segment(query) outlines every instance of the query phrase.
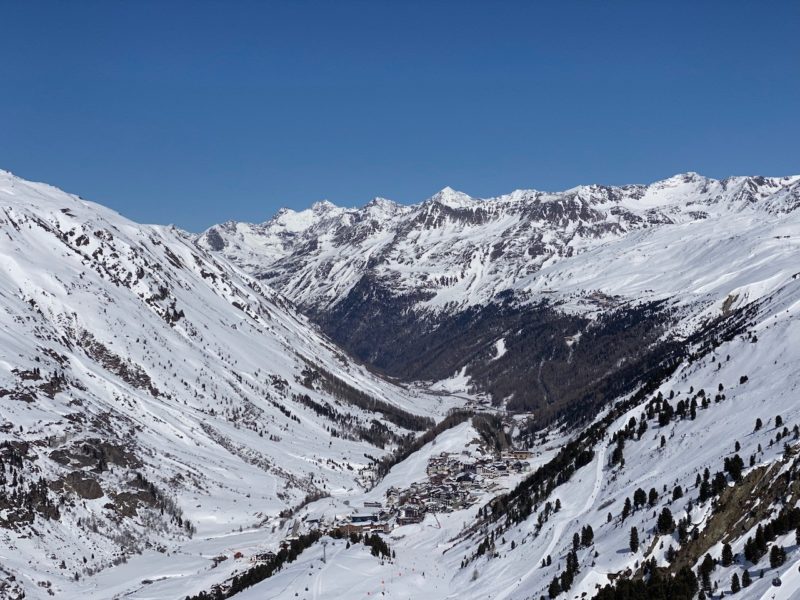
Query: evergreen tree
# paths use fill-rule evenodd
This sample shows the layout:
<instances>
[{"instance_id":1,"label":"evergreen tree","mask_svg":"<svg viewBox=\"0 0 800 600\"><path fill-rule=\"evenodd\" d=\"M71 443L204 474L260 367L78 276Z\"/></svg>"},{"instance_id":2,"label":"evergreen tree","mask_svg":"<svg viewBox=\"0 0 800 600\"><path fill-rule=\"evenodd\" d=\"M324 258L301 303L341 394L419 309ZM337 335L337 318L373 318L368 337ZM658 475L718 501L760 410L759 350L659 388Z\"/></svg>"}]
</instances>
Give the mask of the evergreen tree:
<instances>
[{"instance_id":1,"label":"evergreen tree","mask_svg":"<svg viewBox=\"0 0 800 600\"><path fill-rule=\"evenodd\" d=\"M722 549L721 562L724 567L727 567L731 565L733 561L733 556L731 547L729 543L725 543Z\"/></svg>"},{"instance_id":2,"label":"evergreen tree","mask_svg":"<svg viewBox=\"0 0 800 600\"><path fill-rule=\"evenodd\" d=\"M630 498L626 498L625 503L623 508L622 517L623 521L627 518L630 513L631 509L631 503Z\"/></svg>"},{"instance_id":3,"label":"evergreen tree","mask_svg":"<svg viewBox=\"0 0 800 600\"><path fill-rule=\"evenodd\" d=\"M777 544L772 546L769 559L770 561L770 567L775 568L782 566L785 562L786 556L785 549Z\"/></svg>"},{"instance_id":4,"label":"evergreen tree","mask_svg":"<svg viewBox=\"0 0 800 600\"><path fill-rule=\"evenodd\" d=\"M707 552L699 568L703 588L706 592L710 592L712 588L711 586L710 575L716 566L711 556Z\"/></svg>"},{"instance_id":5,"label":"evergreen tree","mask_svg":"<svg viewBox=\"0 0 800 600\"><path fill-rule=\"evenodd\" d=\"M732 576L731 583L731 591L733 594L738 593L741 589L740 583L739 579L738 574L734 573Z\"/></svg>"},{"instance_id":6,"label":"evergreen tree","mask_svg":"<svg viewBox=\"0 0 800 600\"><path fill-rule=\"evenodd\" d=\"M679 499L683 497L683 492L682 487L679 485L673 489L673 501L677 501Z\"/></svg>"},{"instance_id":7,"label":"evergreen tree","mask_svg":"<svg viewBox=\"0 0 800 600\"><path fill-rule=\"evenodd\" d=\"M562 572L560 578L560 586L563 591L568 591L571 587L574 577L572 573L568 569L567 571Z\"/></svg>"},{"instance_id":8,"label":"evergreen tree","mask_svg":"<svg viewBox=\"0 0 800 600\"><path fill-rule=\"evenodd\" d=\"M682 545L688 541L688 536L687 523L686 519L680 519L677 526L678 538Z\"/></svg>"},{"instance_id":9,"label":"evergreen tree","mask_svg":"<svg viewBox=\"0 0 800 600\"><path fill-rule=\"evenodd\" d=\"M616 445L612 453L611 460L612 465L620 464L624 464L624 436L618 434L616 442Z\"/></svg>"},{"instance_id":10,"label":"evergreen tree","mask_svg":"<svg viewBox=\"0 0 800 600\"><path fill-rule=\"evenodd\" d=\"M713 494L717 495L722 493L727 487L727 480L725 476L722 472L716 472L712 484L712 490Z\"/></svg>"},{"instance_id":11,"label":"evergreen tree","mask_svg":"<svg viewBox=\"0 0 800 600\"><path fill-rule=\"evenodd\" d=\"M711 494L711 487L709 482L704 479L700 485L699 496L699 502L704 502L710 498Z\"/></svg>"},{"instance_id":12,"label":"evergreen tree","mask_svg":"<svg viewBox=\"0 0 800 600\"><path fill-rule=\"evenodd\" d=\"M755 537L755 545L758 552L758 557L762 556L766 553L767 547L767 541L764 532L764 528L760 525L757 526Z\"/></svg>"},{"instance_id":13,"label":"evergreen tree","mask_svg":"<svg viewBox=\"0 0 800 600\"><path fill-rule=\"evenodd\" d=\"M581 542L582 546L587 547L592 545L593 541L593 531L592 526L588 525L582 529Z\"/></svg>"},{"instance_id":14,"label":"evergreen tree","mask_svg":"<svg viewBox=\"0 0 800 600\"><path fill-rule=\"evenodd\" d=\"M742 585L742 587L747 588L751 583L752 582L751 577L748 570L744 570L741 581Z\"/></svg>"},{"instance_id":15,"label":"evergreen tree","mask_svg":"<svg viewBox=\"0 0 800 600\"><path fill-rule=\"evenodd\" d=\"M639 540L638 531L636 527L631 527L630 534L629 545L631 552L636 553L639 548Z\"/></svg>"},{"instance_id":16,"label":"evergreen tree","mask_svg":"<svg viewBox=\"0 0 800 600\"><path fill-rule=\"evenodd\" d=\"M736 454L730 459L726 457L724 461L724 470L729 473L734 481L739 482L742 476L742 471L744 468L744 462L738 454Z\"/></svg>"},{"instance_id":17,"label":"evergreen tree","mask_svg":"<svg viewBox=\"0 0 800 600\"><path fill-rule=\"evenodd\" d=\"M657 524L657 528L660 534L665 534L671 533L674 531L675 525L673 517L671 512L666 506L658 516Z\"/></svg>"},{"instance_id":18,"label":"evergreen tree","mask_svg":"<svg viewBox=\"0 0 800 600\"><path fill-rule=\"evenodd\" d=\"M550 584L548 588L548 594L550 599L556 598L561 592L561 587L558 578L554 577Z\"/></svg>"}]
</instances>

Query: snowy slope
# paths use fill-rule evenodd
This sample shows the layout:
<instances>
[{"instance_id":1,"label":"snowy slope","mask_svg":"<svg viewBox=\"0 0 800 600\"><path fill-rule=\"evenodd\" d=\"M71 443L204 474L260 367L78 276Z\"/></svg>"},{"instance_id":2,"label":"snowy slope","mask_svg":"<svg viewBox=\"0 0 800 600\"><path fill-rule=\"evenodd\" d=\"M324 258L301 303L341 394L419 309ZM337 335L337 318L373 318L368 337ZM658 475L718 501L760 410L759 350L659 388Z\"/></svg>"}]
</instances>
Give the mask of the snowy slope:
<instances>
[{"instance_id":1,"label":"snowy slope","mask_svg":"<svg viewBox=\"0 0 800 600\"><path fill-rule=\"evenodd\" d=\"M686 516L714 559L728 541L737 557L732 567L717 566L710 577L727 596L732 574L748 569L755 581L738 598L795 598L800 553L792 532L775 538L787 551L786 564L771 570L767 555L751 565L742 556L744 542L783 507L800 506L800 471L794 427L800 424L800 290L798 178L738 178L717 182L690 173L648 186L584 187L557 194L521 192L483 201L447 189L419 206L403 207L381 199L355 211L320 202L307 212L284 211L265 225L225 224L198 239L172 228L137 225L98 205L3 172L0 176L0 554L0 596L164 599L206 592L249 569L251 555L278 547L287 536L329 526L386 498L388 490L426 481L428 460L444 451L463 457L489 452L470 420L443 432L372 485L370 463L395 448L413 415L437 418L470 398L467 369L430 386L394 386L353 362L264 281L311 311L339 302L366 274L427 310L457 311L511 289L523 300L546 297L563 312L593 316L611 306L665 299L674 309L675 365L639 378L654 385L648 392L607 398L608 404L586 427L560 422L523 439L531 442L530 472L503 475L479 489L479 503L396 528L384 536L395 556L376 559L363 544L328 538L313 545L275 574L235 598L539 598L563 570L574 534L591 525L595 539L577 552L579 569L565 598L591 597L609 581L635 574L647 558L667 569L670 546L696 570L699 562L675 534L657 535L655 514L668 507L676 519ZM555 463L561 450L577 440L588 444L588 461L548 490L518 523L494 506L514 506L513 490ZM708 467L712 477L736 451L745 461L744 482L725 484L734 501L699 500L695 479ZM701 402L700 389L709 402L692 417L674 415L664 424L646 413L659 393L671 404ZM518 351L512 332L502 330L487 340L487 361L500 363ZM333 392L325 377L386 403L383 413ZM612 463L614 440L633 418L647 428L625 440L624 464ZM637 488L657 490L655 502L622 518L623 505ZM512 437L528 418L493 408ZM634 554L628 547L631 526L639 529L641 548ZM721 532L717 521L727 510L733 521ZM746 485L756 486L743 497L734 495ZM477 552L490 535L494 547ZM678 484L684 497L672 500Z\"/></svg>"},{"instance_id":2,"label":"snowy slope","mask_svg":"<svg viewBox=\"0 0 800 600\"><path fill-rule=\"evenodd\" d=\"M391 385L354 363L269 288L195 246L191 236L173 228L137 225L109 210L53 188L0 172L0 439L5 483L0 501L0 553L3 573L22 582L28 598L41 595L109 597L92 576L141 552L159 557L194 538L225 535L243 528L273 526L279 513L297 507L305 498L366 485L370 458L388 453L408 431L385 416L333 396L307 374L323 369L361 392L408 413L437 418L457 401ZM29 490L42 477L48 491L19 500L13 493ZM365 440L358 431L374 429L376 422L385 443ZM311 409L327 404L336 417ZM35 515L25 514L32 503ZM48 580L52 588L37 585Z\"/></svg>"},{"instance_id":3,"label":"snowy slope","mask_svg":"<svg viewBox=\"0 0 800 600\"><path fill-rule=\"evenodd\" d=\"M291 214L303 223L289 235L278 217L260 225L229 224L203 233L197 243L233 260L249 272L283 290L311 314L346 314L351 305L400 297L423 318L437 312L451 314L491 303L500 292L512 291L520 303L546 301L561 312L592 317L623 306L661 300L670 308L669 337L685 347L679 366L659 386L604 426L591 461L546 496L549 502L561 501L561 511L547 514L544 499L521 524L487 520L472 509L439 515L441 527L429 516L422 525L399 527L387 538L397 557L382 564L355 546L348 550L335 541L333 558L323 567L317 547L309 550L292 566L254 588L248 597L307 598L327 597L524 598L547 597L550 581L563 572L574 534L591 524L594 544L578 551L580 569L569 592L558 597L589 597L619 576L632 576L649 558L669 570L668 550L671 546L683 563L696 569L706 551L718 562L723 542L729 542L736 557L732 567L717 566L710 577L717 591L730 592L731 576L748 569L754 581L738 598L800 598L796 583L799 555L793 532L775 539L789 553L785 565L772 570L766 555L753 565L742 557L745 540L783 508L800 505L796 484L787 496L779 492L798 477L796 426L800 425L800 321L800 178L739 177L718 181L690 173L646 186L587 186L553 194L526 190L482 201L447 188L424 203L408 207L388 205L378 217L366 217L365 210L326 206ZM731 502L716 510L719 499L699 502L696 477L707 468L713 476L736 451L745 460L744 483L727 482ZM695 546L655 531L656 515L668 506L676 520L686 517L701 539L716 540L694 558ZM696 418L672 418L665 426L645 413L659 391L674 409L678 401L697 401L703 389L710 406L698 409ZM624 466L610 464L614 435L633 418L648 423L644 434L626 442ZM418 480L428 448L394 468L384 482ZM496 361L517 350L503 330L486 341L485 361ZM656 502L622 519L623 504L637 488L657 490ZM475 434L466 426L443 434L441 444L452 451L468 447ZM310 514L342 510L342 495L308 506ZM463 367L438 389L469 389ZM344 495L351 507L380 495L380 486L369 494ZM559 434L576 438L601 426L604 411L586 431L567 428ZM495 530L494 551L476 557L477 546ZM635 554L627 547L632 526L639 530L641 546ZM552 457L550 440L534 445L545 460ZM705 327L706 344L692 347L692 336ZM735 494L755 480L762 486L740 498ZM723 332L732 320L741 324L732 337ZM719 514L730 516L733 522L720 532ZM683 498L672 501L675 486L682 488ZM776 575L785 583L779 588L770 585ZM266 238L281 240L264 250ZM766 425L754 432L756 417ZM578 334L568 344L582 343Z\"/></svg>"},{"instance_id":4,"label":"snowy slope","mask_svg":"<svg viewBox=\"0 0 800 600\"><path fill-rule=\"evenodd\" d=\"M733 456L736 441L741 445L738 452L745 460L745 482L751 472L766 486L779 473L800 473L798 438L790 432L800 423L800 373L800 278L795 278L759 304L749 316L747 330L695 360L686 360L648 396L616 417L594 447L594 458L546 498L553 503L558 499L562 509L546 518L539 530L536 517L544 511L544 502L523 522L506 528L504 518L494 522L481 521L474 508L427 518L423 524L397 528L386 538L397 557L383 563L355 545L348 549L341 540L330 542L327 564L321 563L321 547L311 548L286 570L243 593L241 598L366 598L375 596L393 598L537 599L548 594L548 584L562 571L575 534L590 524L595 536L590 547L578 549L580 569L569 592L559 598L590 597L621 573L633 573L645 559L655 558L660 567L668 567L667 548L681 549L677 534L658 535L654 515L668 506L676 521L686 515L701 537L715 535L710 523L715 513L712 501L699 502L695 480L707 467L712 474L723 469L724 460ZM782 485L777 498L771 493L731 505L740 522L724 534L736 557L732 567L717 566L710 579L719 592L729 593L731 576L749 570L754 582L736 598L798 598L797 571L800 552L793 532L775 539L787 549L787 563L773 570L766 555L754 565L744 561L743 544L759 522L764 523L783 507L800 506L800 494ZM394 470L382 485L423 478L418 462L430 453L469 447L476 434L469 426L461 426L443 434L437 442ZM680 400L690 401L702 388L711 400L708 408L699 408L696 418L675 418L663 426L646 414L647 403L660 392L675 407ZM613 446L610 435L625 427L631 417L648 422L643 436L625 443L625 466L609 464ZM623 504L637 488L657 490L657 501L622 519ZM493 531L497 531L494 552L475 558L477 544ZM552 458L553 438L535 447L546 451L534 463L534 468ZM380 488L368 493L349 496L351 506L380 496ZM629 550L630 527L638 528L641 543L638 553ZM309 506L308 511L329 511L337 496ZM749 511L759 507L766 513L744 527ZM707 548L713 558L720 560L721 541ZM785 426L791 434L778 443L774 440ZM681 485L684 496L673 502L673 489ZM471 533L466 530L475 522L488 524ZM754 432L755 418L761 418L765 426ZM781 588L771 586L774 577L782 578ZM722 385L724 399L712 399ZM775 416L782 416L783 426L775 427ZM553 557L550 566L541 566L547 556ZM741 484L727 483L731 491ZM700 561L689 563L696 569Z\"/></svg>"},{"instance_id":5,"label":"snowy slope","mask_svg":"<svg viewBox=\"0 0 800 600\"><path fill-rule=\"evenodd\" d=\"M782 243L772 241L786 233L780 226L800 205L800 176L778 178L735 177L720 181L688 173L648 185L613 187L591 185L556 193L525 190L483 200L446 188L421 204L402 206L380 199L358 209L344 209L325 202L299 212L284 209L273 218L259 225L232 222L210 228L197 239L200 245L228 257L249 272L270 283L306 309L324 310L343 300L365 275L382 284L394 295L417 294L416 307L452 311L487 302L507 289L525 289L536 298L565 299L577 291L584 297L595 291L638 298L682 293L706 295L716 290L710 281L701 289L683 286L703 271L698 250L710 240L721 255L744 263L752 251L769 253ZM662 245L669 251L670 265L661 265ZM595 273L586 264L606 266L605 272ZM679 277L657 277L668 269ZM795 250L796 239L783 243ZM630 276L621 264L634 268ZM687 251L677 249L688 243Z\"/></svg>"}]
</instances>

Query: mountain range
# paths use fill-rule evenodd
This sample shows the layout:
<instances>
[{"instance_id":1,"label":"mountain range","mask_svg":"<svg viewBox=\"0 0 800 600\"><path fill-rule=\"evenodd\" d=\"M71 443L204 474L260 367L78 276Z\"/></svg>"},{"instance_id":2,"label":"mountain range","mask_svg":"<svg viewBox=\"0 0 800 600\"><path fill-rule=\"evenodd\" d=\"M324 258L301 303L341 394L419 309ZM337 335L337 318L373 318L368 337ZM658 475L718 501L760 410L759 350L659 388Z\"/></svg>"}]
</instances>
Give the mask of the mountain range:
<instances>
[{"instance_id":1,"label":"mountain range","mask_svg":"<svg viewBox=\"0 0 800 600\"><path fill-rule=\"evenodd\" d=\"M650 349L662 354L664 343L683 338L705 320L767 295L796 273L797 242L794 236L800 199L800 178L735 177L719 181L688 172L650 185L584 186L558 193L523 190L483 200L446 188L418 205L402 206L379 198L358 209L343 209L324 202L300 212L285 210L261 225L228 222L211 228L198 237L198 245L225 257L286 296L348 352L392 378L439 381L465 372L476 392L489 393L494 403L520 410L535 410L546 419L562 415L577 403L584 406L600 381L614 376L630 359L647 361Z\"/></svg>"},{"instance_id":2,"label":"mountain range","mask_svg":"<svg viewBox=\"0 0 800 600\"><path fill-rule=\"evenodd\" d=\"M484 200L447 188L417 205L403 205L379 198L352 210L321 201L305 211L283 210L262 224L227 222L195 235L173 227L141 225L77 196L0 171L0 597L7 598L400 598L689 598L735 593L748 598L793 598L800 585L800 402L800 176L711 179L690 172L648 185L584 186L557 193L522 190Z\"/></svg>"}]
</instances>

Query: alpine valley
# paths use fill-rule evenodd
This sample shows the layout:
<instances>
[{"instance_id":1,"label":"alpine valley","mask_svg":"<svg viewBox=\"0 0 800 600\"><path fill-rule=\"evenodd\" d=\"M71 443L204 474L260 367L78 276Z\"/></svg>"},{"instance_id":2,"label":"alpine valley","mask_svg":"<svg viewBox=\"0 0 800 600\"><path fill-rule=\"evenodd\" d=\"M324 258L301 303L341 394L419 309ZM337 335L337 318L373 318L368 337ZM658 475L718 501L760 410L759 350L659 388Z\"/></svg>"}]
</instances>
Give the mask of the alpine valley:
<instances>
[{"instance_id":1,"label":"alpine valley","mask_svg":"<svg viewBox=\"0 0 800 600\"><path fill-rule=\"evenodd\" d=\"M415 206L378 198L352 210L321 201L302 211L284 210L262 224L227 222L196 235L168 226L141 225L71 194L0 171L0 598L173 599L539 599L797 598L800 587L800 176L711 179L690 172L648 185L584 186L557 193L524 190L484 200L447 188Z\"/></svg>"}]
</instances>

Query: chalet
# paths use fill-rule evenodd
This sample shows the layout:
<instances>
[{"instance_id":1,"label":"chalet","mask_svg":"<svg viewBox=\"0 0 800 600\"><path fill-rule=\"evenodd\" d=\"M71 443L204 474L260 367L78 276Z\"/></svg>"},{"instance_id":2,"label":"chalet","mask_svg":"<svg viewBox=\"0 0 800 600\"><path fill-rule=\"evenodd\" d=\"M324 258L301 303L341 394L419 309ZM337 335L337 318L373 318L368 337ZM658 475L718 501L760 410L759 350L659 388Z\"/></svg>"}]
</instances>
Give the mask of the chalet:
<instances>
[{"instance_id":1,"label":"chalet","mask_svg":"<svg viewBox=\"0 0 800 600\"><path fill-rule=\"evenodd\" d=\"M532 458L532 452L528 450L522 450L514 449L503 453L503 458L509 459L520 460L526 460Z\"/></svg>"},{"instance_id":2,"label":"chalet","mask_svg":"<svg viewBox=\"0 0 800 600\"><path fill-rule=\"evenodd\" d=\"M346 535L349 535L355 533L371 533L375 532L382 533L391 533L391 527L388 522L375 522L369 522L355 523L347 522L341 525L338 530Z\"/></svg>"},{"instance_id":3,"label":"chalet","mask_svg":"<svg viewBox=\"0 0 800 600\"><path fill-rule=\"evenodd\" d=\"M378 523L373 523L368 526L368 531L375 533L390 533L392 530L392 528L388 522L380 522Z\"/></svg>"},{"instance_id":4,"label":"chalet","mask_svg":"<svg viewBox=\"0 0 800 600\"><path fill-rule=\"evenodd\" d=\"M496 471L492 465L487 463L478 465L478 473L487 477L494 477L497 475Z\"/></svg>"},{"instance_id":5,"label":"chalet","mask_svg":"<svg viewBox=\"0 0 800 600\"><path fill-rule=\"evenodd\" d=\"M437 457L434 457L429 460L426 470L428 475L443 474L450 472L451 466L451 462L446 454L443 453Z\"/></svg>"},{"instance_id":6,"label":"chalet","mask_svg":"<svg viewBox=\"0 0 800 600\"><path fill-rule=\"evenodd\" d=\"M396 504L399 500L400 494L400 490L394 487L390 487L386 492L386 495L388 504L392 505Z\"/></svg>"},{"instance_id":7,"label":"chalet","mask_svg":"<svg viewBox=\"0 0 800 600\"><path fill-rule=\"evenodd\" d=\"M350 523L355 524L361 524L377 522L378 520L378 515L374 514L354 514L349 517Z\"/></svg>"},{"instance_id":8,"label":"chalet","mask_svg":"<svg viewBox=\"0 0 800 600\"><path fill-rule=\"evenodd\" d=\"M276 557L276 553L270 551L255 554L250 558L251 563L256 564L270 564L275 561Z\"/></svg>"},{"instance_id":9,"label":"chalet","mask_svg":"<svg viewBox=\"0 0 800 600\"><path fill-rule=\"evenodd\" d=\"M400 510L397 519L398 525L405 525L419 523L423 520L424 516L423 512L418 506L412 505L405 505Z\"/></svg>"}]
</instances>

